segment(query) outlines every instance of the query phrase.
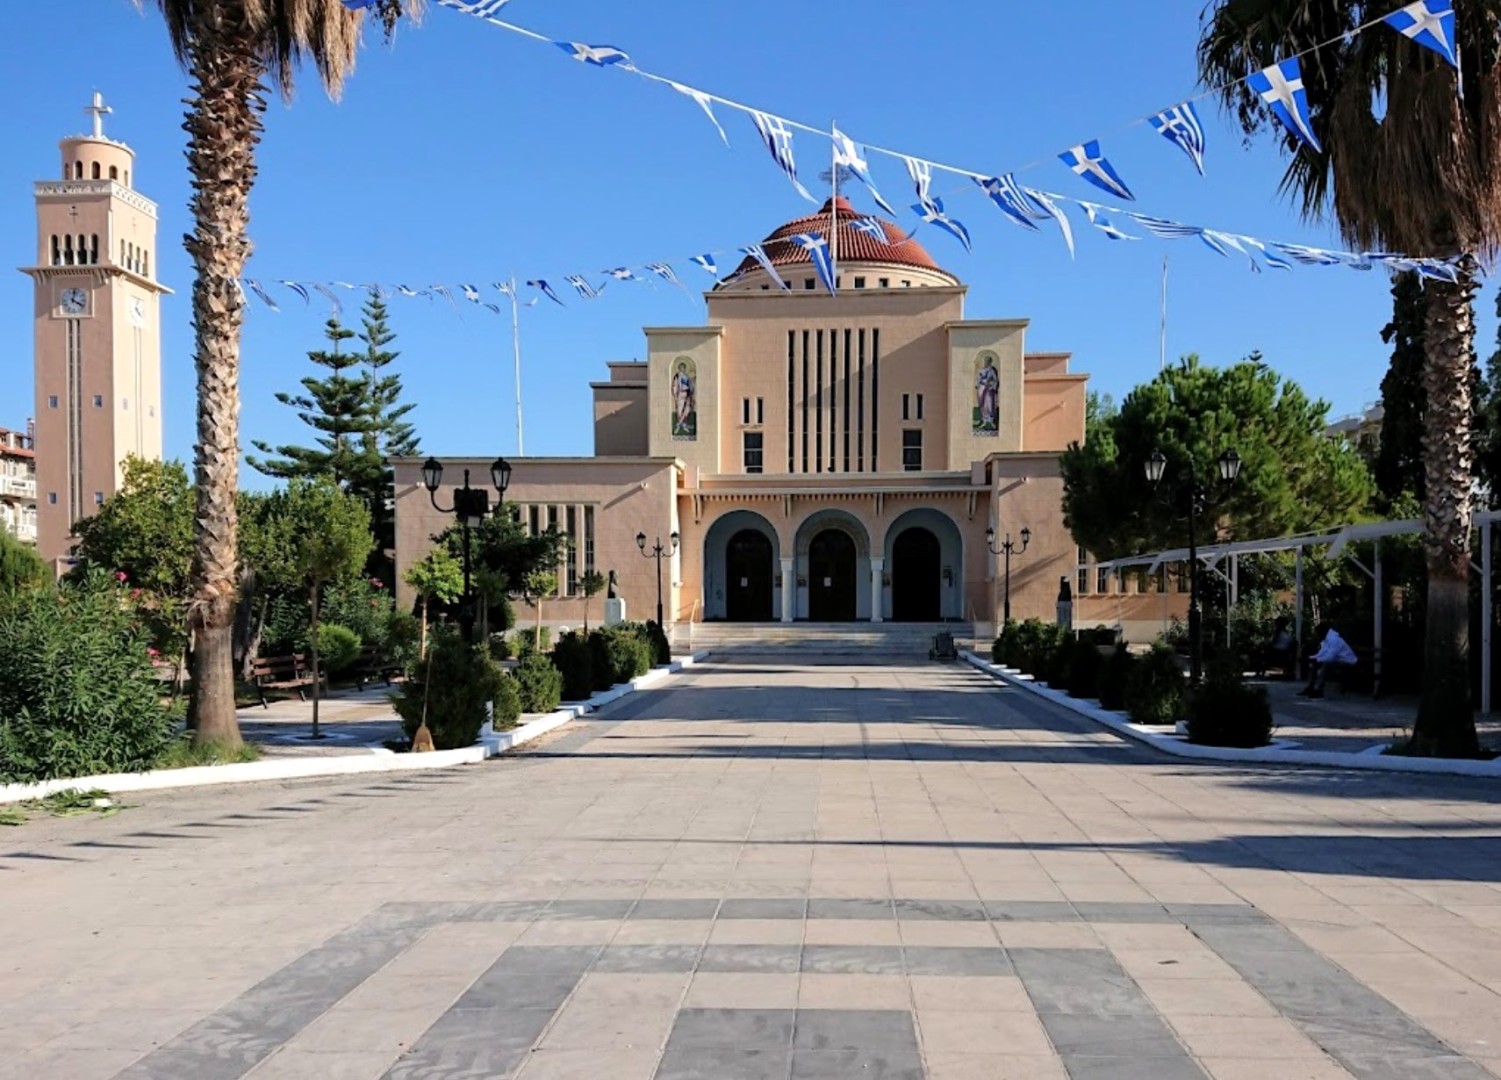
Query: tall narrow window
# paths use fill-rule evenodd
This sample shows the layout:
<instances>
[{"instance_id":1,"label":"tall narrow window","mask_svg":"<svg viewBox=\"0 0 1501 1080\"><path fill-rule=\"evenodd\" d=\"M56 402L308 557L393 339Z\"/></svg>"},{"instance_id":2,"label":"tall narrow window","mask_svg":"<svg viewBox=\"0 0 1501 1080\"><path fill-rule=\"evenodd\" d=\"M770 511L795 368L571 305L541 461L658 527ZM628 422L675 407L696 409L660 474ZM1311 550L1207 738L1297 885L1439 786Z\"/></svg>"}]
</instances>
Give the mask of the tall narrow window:
<instances>
[{"instance_id":1,"label":"tall narrow window","mask_svg":"<svg viewBox=\"0 0 1501 1080\"><path fill-rule=\"evenodd\" d=\"M51 236L51 264L54 266L62 265L62 252L60 238L56 233Z\"/></svg>"},{"instance_id":2,"label":"tall narrow window","mask_svg":"<svg viewBox=\"0 0 1501 1080\"><path fill-rule=\"evenodd\" d=\"M878 435L879 393L879 329L872 327L871 334L871 472L879 472L878 457L879 446Z\"/></svg>"},{"instance_id":3,"label":"tall narrow window","mask_svg":"<svg viewBox=\"0 0 1501 1080\"><path fill-rule=\"evenodd\" d=\"M743 463L745 472L758 474L763 472L763 432L743 432Z\"/></svg>"},{"instance_id":4,"label":"tall narrow window","mask_svg":"<svg viewBox=\"0 0 1501 1080\"><path fill-rule=\"evenodd\" d=\"M98 251L99 253L99 239L98 234L91 234L90 241L90 257L89 262L92 264L98 264L99 260Z\"/></svg>"},{"instance_id":5,"label":"tall narrow window","mask_svg":"<svg viewBox=\"0 0 1501 1080\"><path fill-rule=\"evenodd\" d=\"M802 335L801 408L801 451L802 473L809 473L809 419L808 415L809 395L809 377L811 336L809 331L803 330Z\"/></svg>"},{"instance_id":6,"label":"tall narrow window","mask_svg":"<svg viewBox=\"0 0 1501 1080\"><path fill-rule=\"evenodd\" d=\"M755 422L759 425L764 423L764 398L756 397Z\"/></svg>"},{"instance_id":7,"label":"tall narrow window","mask_svg":"<svg viewBox=\"0 0 1501 1080\"><path fill-rule=\"evenodd\" d=\"M842 425L843 441L843 457L844 471L849 473L851 464L851 448L850 415L851 393L851 330L845 329L844 335L843 400L843 421Z\"/></svg>"},{"instance_id":8,"label":"tall narrow window","mask_svg":"<svg viewBox=\"0 0 1501 1080\"><path fill-rule=\"evenodd\" d=\"M904 471L922 471L922 429L907 429L903 431L902 448L902 466Z\"/></svg>"},{"instance_id":9,"label":"tall narrow window","mask_svg":"<svg viewBox=\"0 0 1501 1080\"><path fill-rule=\"evenodd\" d=\"M924 394L917 394L915 403L916 405L916 419L920 421L924 419Z\"/></svg>"},{"instance_id":10,"label":"tall narrow window","mask_svg":"<svg viewBox=\"0 0 1501 1080\"><path fill-rule=\"evenodd\" d=\"M584 566L586 574L595 572L595 515L593 506L585 506L584 511Z\"/></svg>"},{"instance_id":11,"label":"tall narrow window","mask_svg":"<svg viewBox=\"0 0 1501 1080\"><path fill-rule=\"evenodd\" d=\"M75 163L74 176L75 179L83 179L83 163L80 161Z\"/></svg>"},{"instance_id":12,"label":"tall narrow window","mask_svg":"<svg viewBox=\"0 0 1501 1080\"><path fill-rule=\"evenodd\" d=\"M857 359L857 381L856 448L857 472L865 472L865 380L866 358L866 331L862 328L857 331L858 354Z\"/></svg>"},{"instance_id":13,"label":"tall narrow window","mask_svg":"<svg viewBox=\"0 0 1501 1080\"><path fill-rule=\"evenodd\" d=\"M527 508L527 512L529 531L529 535L536 536L540 534L541 510L540 506L536 505L532 505Z\"/></svg>"},{"instance_id":14,"label":"tall narrow window","mask_svg":"<svg viewBox=\"0 0 1501 1080\"><path fill-rule=\"evenodd\" d=\"M142 259L141 272L142 276L149 276L150 271L149 266L149 252L143 249L142 254Z\"/></svg>"},{"instance_id":15,"label":"tall narrow window","mask_svg":"<svg viewBox=\"0 0 1501 1080\"><path fill-rule=\"evenodd\" d=\"M907 394L903 394L901 398L901 411L902 421L911 420L910 399L911 395Z\"/></svg>"},{"instance_id":16,"label":"tall narrow window","mask_svg":"<svg viewBox=\"0 0 1501 1080\"><path fill-rule=\"evenodd\" d=\"M787 470L789 474L795 472L795 433L794 429L795 411L795 331L789 329L787 348L787 399L786 422L787 450Z\"/></svg>"},{"instance_id":17,"label":"tall narrow window","mask_svg":"<svg viewBox=\"0 0 1501 1080\"><path fill-rule=\"evenodd\" d=\"M101 167L99 162L93 162L91 168L91 179L97 180L101 178Z\"/></svg>"},{"instance_id":18,"label":"tall narrow window","mask_svg":"<svg viewBox=\"0 0 1501 1080\"><path fill-rule=\"evenodd\" d=\"M824 331L820 329L815 332L816 354L816 390L813 397L815 435L814 450L815 471L821 473L823 469L824 426L823 422L824 362Z\"/></svg>"},{"instance_id":19,"label":"tall narrow window","mask_svg":"<svg viewBox=\"0 0 1501 1080\"><path fill-rule=\"evenodd\" d=\"M571 505L566 508L566 527L567 538L566 561L566 595L573 596L578 592L577 527L577 508Z\"/></svg>"},{"instance_id":20,"label":"tall narrow window","mask_svg":"<svg viewBox=\"0 0 1501 1080\"><path fill-rule=\"evenodd\" d=\"M73 265L74 259L72 240L71 234L65 234L63 238L63 249L62 253L64 265Z\"/></svg>"},{"instance_id":21,"label":"tall narrow window","mask_svg":"<svg viewBox=\"0 0 1501 1080\"><path fill-rule=\"evenodd\" d=\"M109 180L115 181L119 179L119 171L117 166L110 166L109 171Z\"/></svg>"}]
</instances>

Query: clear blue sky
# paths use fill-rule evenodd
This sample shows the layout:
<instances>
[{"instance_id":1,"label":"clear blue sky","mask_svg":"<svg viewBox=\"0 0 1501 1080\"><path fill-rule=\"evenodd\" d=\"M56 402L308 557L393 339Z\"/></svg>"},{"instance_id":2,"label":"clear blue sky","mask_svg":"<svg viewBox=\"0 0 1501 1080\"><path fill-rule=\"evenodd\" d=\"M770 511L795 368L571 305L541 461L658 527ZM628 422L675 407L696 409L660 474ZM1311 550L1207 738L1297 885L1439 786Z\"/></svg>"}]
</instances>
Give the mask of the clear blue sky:
<instances>
[{"instance_id":1,"label":"clear blue sky","mask_svg":"<svg viewBox=\"0 0 1501 1080\"><path fill-rule=\"evenodd\" d=\"M310 74L291 107L272 97L253 204L251 277L381 282L418 286L534 275L550 278L666 259L696 288L708 280L685 256L755 241L806 207L769 161L746 118L720 110L733 146L728 151L690 100L620 72L584 67L554 50L443 8L386 48L373 33L341 103L330 103ZM1097 136L1147 213L1274 239L1341 247L1329 227L1304 224L1275 191L1283 166L1266 139L1249 149L1214 106L1205 107L1208 178L1199 179L1182 153L1147 128L1121 125L1192 93L1199 0L1134 5L1132 19L1102 19L1095 0L1056 0L1046 5L765 0L755 5L673 0L628 5L601 0L513 0L506 16L554 38L620 45L643 67L812 124L835 119L854 138L977 169L1003 172ZM1031 235L1008 224L975 188L948 203L974 234L974 254L931 228L921 239L940 262L969 283L969 317L1030 317L1029 347L1070 351L1095 388L1119 396L1158 369L1158 284L1163 253L1171 255L1169 356L1195 351L1212 363L1230 362L1253 350L1344 414L1376 398L1388 355L1377 335L1390 310L1386 273L1313 268L1255 276L1192 240L1116 243L1077 222L1078 259L1071 261L1053 230ZM7 10L11 58L0 70L6 152L0 160L0 247L13 267L34 257L31 181L55 176L57 138L83 129L87 95L98 87L116 110L107 130L138 151L137 186L161 205L160 278L177 292L163 302L166 452L190 461L194 429L188 260L181 247L188 190L180 122L186 88L152 4L139 14L128 0L54 0ZM705 309L675 290L616 285L594 302L544 303L522 314L528 453L589 454L592 442L589 380L605 377L604 361L642 355L641 326L700 322ZM515 450L509 323L462 302L462 318L444 302L391 299L406 387L425 452L487 455ZM304 439L306 430L272 393L297 386L327 311L279 289L279 316L252 300L244 341L242 440ZM0 276L0 425L18 427L31 412L31 281L15 273ZM1054 162L1025 173L1028 183L1089 199L1095 191ZM899 163L871 158L887 198L912 201ZM806 135L798 139L805 181L814 187L825 150ZM1481 297L1481 355L1495 339L1494 294Z\"/></svg>"}]
</instances>

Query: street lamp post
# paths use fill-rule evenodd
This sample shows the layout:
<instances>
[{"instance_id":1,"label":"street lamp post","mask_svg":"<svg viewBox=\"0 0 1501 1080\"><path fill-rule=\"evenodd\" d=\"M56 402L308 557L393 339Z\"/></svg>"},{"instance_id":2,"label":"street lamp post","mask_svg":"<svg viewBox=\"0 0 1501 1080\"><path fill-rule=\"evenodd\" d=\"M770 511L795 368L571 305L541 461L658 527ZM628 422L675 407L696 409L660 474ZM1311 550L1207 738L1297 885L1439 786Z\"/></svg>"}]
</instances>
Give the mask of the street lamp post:
<instances>
[{"instance_id":1,"label":"street lamp post","mask_svg":"<svg viewBox=\"0 0 1501 1080\"><path fill-rule=\"evenodd\" d=\"M1004 554L1004 576L1003 625L1011 620L1010 593L1010 562L1012 554L1024 552L1029 544L1031 532L1025 525L1020 531L1021 546L1017 547L1008 532L999 550L995 545L995 528L989 527L986 531L987 546L993 555Z\"/></svg>"},{"instance_id":2,"label":"street lamp post","mask_svg":"<svg viewBox=\"0 0 1501 1080\"><path fill-rule=\"evenodd\" d=\"M669 544L666 548L661 544L659 535L652 547L648 548L645 533L638 533L636 540L642 555L647 558L656 558L657 590L656 619L658 627L665 631L661 561L663 556L675 553L680 543L679 533L673 531L669 538Z\"/></svg>"},{"instance_id":3,"label":"street lamp post","mask_svg":"<svg viewBox=\"0 0 1501 1080\"><path fill-rule=\"evenodd\" d=\"M1197 517L1207 508L1209 491L1199 479L1196 464L1190 456L1187 463L1188 472L1175 490L1180 496L1186 493L1188 504L1189 567L1190 571L1189 600L1190 675L1192 684L1196 686L1202 681L1202 616L1200 604L1199 567L1197 548ZM1222 453L1217 462L1220 481L1227 487L1237 481L1242 461L1233 448ZM1145 464L1146 478L1156 487L1164 477L1168 461L1160 451L1154 451Z\"/></svg>"},{"instance_id":4,"label":"street lamp post","mask_svg":"<svg viewBox=\"0 0 1501 1080\"><path fill-rule=\"evenodd\" d=\"M437 503L436 492L441 485L444 468L439 459L431 458L422 467L423 485L428 490L433 507L441 512L454 514L460 523L462 551L463 589L460 612L460 624L465 641L472 644L474 640L475 606L471 583L471 554L470 527L478 527L490 512L488 494L484 488L470 488L470 469L464 468L464 485L452 489L454 502L450 508L443 508ZM498 493L495 511L499 512L511 479L512 466L501 456L490 467L492 483Z\"/></svg>"}]
</instances>

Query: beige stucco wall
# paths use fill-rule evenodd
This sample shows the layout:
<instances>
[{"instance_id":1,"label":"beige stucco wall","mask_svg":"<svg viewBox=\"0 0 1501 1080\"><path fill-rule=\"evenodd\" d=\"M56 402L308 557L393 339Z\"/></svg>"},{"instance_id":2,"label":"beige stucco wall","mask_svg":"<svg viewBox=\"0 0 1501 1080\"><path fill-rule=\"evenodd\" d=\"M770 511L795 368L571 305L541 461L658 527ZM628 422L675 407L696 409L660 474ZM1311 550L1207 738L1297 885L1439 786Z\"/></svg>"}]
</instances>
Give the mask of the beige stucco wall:
<instances>
[{"instance_id":1,"label":"beige stucco wall","mask_svg":"<svg viewBox=\"0 0 1501 1080\"><path fill-rule=\"evenodd\" d=\"M1083 441L1085 433L1087 374L1047 374L1043 375L1028 375L1023 383L1025 448L1030 451L1062 451L1072 443Z\"/></svg>"},{"instance_id":2,"label":"beige stucco wall","mask_svg":"<svg viewBox=\"0 0 1501 1080\"><path fill-rule=\"evenodd\" d=\"M649 415L648 386L644 380L640 384L592 383L594 416L594 453L598 456L646 456L650 449L648 439Z\"/></svg>"},{"instance_id":3,"label":"beige stucco wall","mask_svg":"<svg viewBox=\"0 0 1501 1080\"><path fill-rule=\"evenodd\" d=\"M721 332L716 326L694 328L650 328L646 330L649 369L648 448L651 457L674 457L708 472L720 472L719 443L720 412ZM675 438L672 433L674 403L671 391L671 379L677 363L684 356L693 362L695 373L696 434L692 439Z\"/></svg>"},{"instance_id":4,"label":"beige stucco wall","mask_svg":"<svg viewBox=\"0 0 1501 1080\"><path fill-rule=\"evenodd\" d=\"M1077 566L1077 547L1063 520L1062 503L1063 487L1057 454L1022 453L999 455L991 460L993 503L998 548L1008 531L1018 543L1021 527L1031 528L1031 539L1026 551L1012 555L1011 568L1012 617L1018 620L1034 617L1053 620L1061 577L1068 576L1072 584ZM994 584L993 611L1001 612L1002 556L992 557Z\"/></svg>"},{"instance_id":5,"label":"beige stucco wall","mask_svg":"<svg viewBox=\"0 0 1501 1080\"><path fill-rule=\"evenodd\" d=\"M948 371L950 412L953 422L948 431L948 451L951 467L962 467L998 452L1015 452L1025 448L1022 415L1022 378L1027 320L992 320L951 324L948 328ZM995 436L974 434L973 411L977 400L976 389L977 362L982 355L995 357L999 380L998 406L999 429Z\"/></svg>"}]
</instances>

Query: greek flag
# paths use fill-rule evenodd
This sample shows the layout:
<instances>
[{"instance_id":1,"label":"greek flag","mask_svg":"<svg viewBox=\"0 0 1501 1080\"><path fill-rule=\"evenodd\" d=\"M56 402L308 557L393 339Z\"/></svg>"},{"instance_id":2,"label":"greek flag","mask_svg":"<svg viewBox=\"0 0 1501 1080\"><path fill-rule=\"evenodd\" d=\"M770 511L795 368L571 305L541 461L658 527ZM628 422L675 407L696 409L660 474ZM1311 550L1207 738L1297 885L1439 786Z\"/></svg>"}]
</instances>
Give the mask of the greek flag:
<instances>
[{"instance_id":1,"label":"greek flag","mask_svg":"<svg viewBox=\"0 0 1501 1080\"><path fill-rule=\"evenodd\" d=\"M398 284L396 288L401 295L414 298L420 296L429 295L428 290L415 290L405 285Z\"/></svg>"},{"instance_id":2,"label":"greek flag","mask_svg":"<svg viewBox=\"0 0 1501 1080\"><path fill-rule=\"evenodd\" d=\"M258 298L270 308L274 312L279 312L279 307L274 300L258 280L246 278L244 282L255 294Z\"/></svg>"},{"instance_id":3,"label":"greek flag","mask_svg":"<svg viewBox=\"0 0 1501 1080\"><path fill-rule=\"evenodd\" d=\"M857 231L864 233L883 243L889 243L884 227L881 222L873 217L865 217L857 219L851 223L851 227Z\"/></svg>"},{"instance_id":4,"label":"greek flag","mask_svg":"<svg viewBox=\"0 0 1501 1080\"><path fill-rule=\"evenodd\" d=\"M514 287L510 282L498 282L492 284L495 289L502 294L512 299L516 298ZM528 282L529 285L533 283Z\"/></svg>"},{"instance_id":5,"label":"greek flag","mask_svg":"<svg viewBox=\"0 0 1501 1080\"><path fill-rule=\"evenodd\" d=\"M583 299L595 299L598 295L598 291L593 287L580 275L569 275L564 279L573 286Z\"/></svg>"},{"instance_id":6,"label":"greek flag","mask_svg":"<svg viewBox=\"0 0 1501 1080\"><path fill-rule=\"evenodd\" d=\"M1059 155L1061 160L1085 180L1118 198L1134 201L1134 196L1109 162L1103 157L1097 139L1077 146Z\"/></svg>"},{"instance_id":7,"label":"greek flag","mask_svg":"<svg viewBox=\"0 0 1501 1080\"><path fill-rule=\"evenodd\" d=\"M501 308L496 304L488 302L483 302L481 305L490 310L497 315L501 314Z\"/></svg>"},{"instance_id":8,"label":"greek flag","mask_svg":"<svg viewBox=\"0 0 1501 1080\"><path fill-rule=\"evenodd\" d=\"M1047 214L1038 210L1011 174L1002 177L974 178L986 194L1010 220L1023 227L1037 231L1036 220L1046 220Z\"/></svg>"},{"instance_id":9,"label":"greek flag","mask_svg":"<svg viewBox=\"0 0 1501 1080\"><path fill-rule=\"evenodd\" d=\"M1452 264L1436 260L1426 259L1417 261L1416 269L1420 276L1426 279L1442 281L1453 284L1458 284L1458 268Z\"/></svg>"},{"instance_id":10,"label":"greek flag","mask_svg":"<svg viewBox=\"0 0 1501 1080\"><path fill-rule=\"evenodd\" d=\"M455 306L453 296L448 286L440 284L429 286L430 292L444 298L451 306Z\"/></svg>"},{"instance_id":11,"label":"greek flag","mask_svg":"<svg viewBox=\"0 0 1501 1080\"><path fill-rule=\"evenodd\" d=\"M435 0L439 5L471 15L482 18L489 18L497 14L511 0Z\"/></svg>"},{"instance_id":12,"label":"greek flag","mask_svg":"<svg viewBox=\"0 0 1501 1080\"><path fill-rule=\"evenodd\" d=\"M919 203L927 203L931 201L931 163L923 160L909 157L903 157L909 175L914 185Z\"/></svg>"},{"instance_id":13,"label":"greek flag","mask_svg":"<svg viewBox=\"0 0 1501 1080\"><path fill-rule=\"evenodd\" d=\"M528 287L532 287L537 289L550 299L561 306L566 306L558 297L548 282L544 279L529 280L525 283ZM514 293L508 290L501 290L505 291L514 298Z\"/></svg>"},{"instance_id":14,"label":"greek flag","mask_svg":"<svg viewBox=\"0 0 1501 1080\"><path fill-rule=\"evenodd\" d=\"M343 0L344 4L348 9L356 11L370 7L376 0Z\"/></svg>"},{"instance_id":15,"label":"greek flag","mask_svg":"<svg viewBox=\"0 0 1501 1080\"><path fill-rule=\"evenodd\" d=\"M1416 43L1437 53L1458 71L1460 63L1456 52L1455 17L1450 0L1419 0L1385 17L1384 22Z\"/></svg>"},{"instance_id":16,"label":"greek flag","mask_svg":"<svg viewBox=\"0 0 1501 1080\"><path fill-rule=\"evenodd\" d=\"M1293 270L1293 264L1270 249L1268 245L1254 238L1246 236L1238 236L1239 240L1258 251L1268 266L1287 271Z\"/></svg>"},{"instance_id":17,"label":"greek flag","mask_svg":"<svg viewBox=\"0 0 1501 1080\"><path fill-rule=\"evenodd\" d=\"M1253 273L1261 273L1262 269L1254 257L1246 249L1235 235L1203 228L1199 234L1201 241L1212 250L1228 258L1232 250L1245 256Z\"/></svg>"},{"instance_id":18,"label":"greek flag","mask_svg":"<svg viewBox=\"0 0 1501 1080\"><path fill-rule=\"evenodd\" d=\"M820 279L832 296L837 294L835 272L828 241L823 235L816 233L803 233L793 235L792 241L808 253Z\"/></svg>"},{"instance_id":19,"label":"greek flag","mask_svg":"<svg viewBox=\"0 0 1501 1080\"><path fill-rule=\"evenodd\" d=\"M1200 175L1204 174L1205 133L1193 102L1184 102L1163 111L1150 118L1151 125L1157 132L1182 149L1190 158Z\"/></svg>"},{"instance_id":20,"label":"greek flag","mask_svg":"<svg viewBox=\"0 0 1501 1080\"><path fill-rule=\"evenodd\" d=\"M649 263L646 268L651 272L672 284L677 285L681 284L674 271L668 263Z\"/></svg>"},{"instance_id":21,"label":"greek flag","mask_svg":"<svg viewBox=\"0 0 1501 1080\"><path fill-rule=\"evenodd\" d=\"M613 279L621 281L641 281L629 268L622 267L606 271Z\"/></svg>"},{"instance_id":22,"label":"greek flag","mask_svg":"<svg viewBox=\"0 0 1501 1080\"><path fill-rule=\"evenodd\" d=\"M726 132L713 111L711 98L706 92L669 80L668 85L677 91L694 100L701 108L720 135L725 145L729 145Z\"/></svg>"},{"instance_id":23,"label":"greek flag","mask_svg":"<svg viewBox=\"0 0 1501 1080\"><path fill-rule=\"evenodd\" d=\"M941 199L933 197L913 205L912 209L920 215L924 223L936 225L960 241L967 251L971 250L970 237L966 227L959 221L950 217L945 213Z\"/></svg>"},{"instance_id":24,"label":"greek flag","mask_svg":"<svg viewBox=\"0 0 1501 1080\"><path fill-rule=\"evenodd\" d=\"M1289 131L1316 151L1322 152L1322 148L1312 130L1310 113L1298 58L1290 57L1249 76L1248 83Z\"/></svg>"},{"instance_id":25,"label":"greek flag","mask_svg":"<svg viewBox=\"0 0 1501 1080\"><path fill-rule=\"evenodd\" d=\"M336 317L342 316L343 306L341 301L337 295L325 285L315 283L311 287L329 301L334 311Z\"/></svg>"},{"instance_id":26,"label":"greek flag","mask_svg":"<svg viewBox=\"0 0 1501 1080\"><path fill-rule=\"evenodd\" d=\"M717 265L713 257L709 254L705 254L690 257L690 261L699 266L707 272L716 277L718 276L718 272Z\"/></svg>"},{"instance_id":27,"label":"greek flag","mask_svg":"<svg viewBox=\"0 0 1501 1080\"><path fill-rule=\"evenodd\" d=\"M297 293L306 303L310 302L310 295L308 289L300 283L294 281L282 280L279 283Z\"/></svg>"},{"instance_id":28,"label":"greek flag","mask_svg":"<svg viewBox=\"0 0 1501 1080\"><path fill-rule=\"evenodd\" d=\"M1075 255L1074 242L1071 224L1066 216L1053 200L1049 194L1035 189L1023 188L1025 195L1050 215L1058 225L1067 245L1071 258Z\"/></svg>"},{"instance_id":29,"label":"greek flag","mask_svg":"<svg viewBox=\"0 0 1501 1080\"><path fill-rule=\"evenodd\" d=\"M762 244L752 244L739 250L755 259L771 278L778 287L785 290L791 288L781 277L771 262Z\"/></svg>"},{"instance_id":30,"label":"greek flag","mask_svg":"<svg viewBox=\"0 0 1501 1080\"><path fill-rule=\"evenodd\" d=\"M1155 237L1170 239L1191 237L1200 235L1202 230L1196 226L1188 225L1139 213L1127 212L1127 216L1141 225Z\"/></svg>"},{"instance_id":31,"label":"greek flag","mask_svg":"<svg viewBox=\"0 0 1501 1080\"><path fill-rule=\"evenodd\" d=\"M1336 255L1326 250L1308 246L1284 243L1274 245L1282 252L1295 261L1307 265L1337 265L1340 261Z\"/></svg>"},{"instance_id":32,"label":"greek flag","mask_svg":"<svg viewBox=\"0 0 1501 1080\"><path fill-rule=\"evenodd\" d=\"M1091 203L1083 202L1079 204L1084 208L1090 223L1112 240L1139 240L1140 238L1126 233L1119 229L1105 216L1100 207Z\"/></svg>"},{"instance_id":33,"label":"greek flag","mask_svg":"<svg viewBox=\"0 0 1501 1080\"><path fill-rule=\"evenodd\" d=\"M783 119L750 109L752 119L763 142L779 167L792 183L800 195L812 203L816 201L797 178L791 131Z\"/></svg>"},{"instance_id":34,"label":"greek flag","mask_svg":"<svg viewBox=\"0 0 1501 1080\"><path fill-rule=\"evenodd\" d=\"M831 130L833 141L833 163L836 169L841 166L846 168L866 186L876 204L889 214L896 215L896 210L887 203L876 188L870 175L868 163L862 156L859 148L850 138L835 127Z\"/></svg>"},{"instance_id":35,"label":"greek flag","mask_svg":"<svg viewBox=\"0 0 1501 1080\"><path fill-rule=\"evenodd\" d=\"M619 64L629 64L629 57L625 52L617 48L605 45L597 46L568 42L554 42L558 47L567 53L574 59L587 64L604 67Z\"/></svg>"},{"instance_id":36,"label":"greek flag","mask_svg":"<svg viewBox=\"0 0 1501 1080\"><path fill-rule=\"evenodd\" d=\"M477 304L482 303L481 295L476 286L469 284L463 284L461 289L466 299Z\"/></svg>"}]
</instances>

